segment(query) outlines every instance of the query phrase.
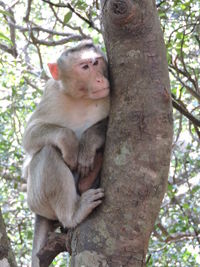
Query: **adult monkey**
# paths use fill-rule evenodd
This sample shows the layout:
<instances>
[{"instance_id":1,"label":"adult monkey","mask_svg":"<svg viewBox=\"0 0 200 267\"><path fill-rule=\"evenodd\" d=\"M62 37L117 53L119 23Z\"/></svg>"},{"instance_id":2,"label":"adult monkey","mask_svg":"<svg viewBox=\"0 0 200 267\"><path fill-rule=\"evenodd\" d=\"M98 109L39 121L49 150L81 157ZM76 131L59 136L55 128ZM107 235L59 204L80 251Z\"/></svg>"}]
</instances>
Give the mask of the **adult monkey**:
<instances>
[{"instance_id":1,"label":"adult monkey","mask_svg":"<svg viewBox=\"0 0 200 267\"><path fill-rule=\"evenodd\" d=\"M102 188L94 189L89 188L99 170L101 158L96 151L103 146L105 141L106 120L109 110L109 83L107 73L107 62L102 52L90 41L83 41L77 46L62 53L56 64L49 64L49 68L53 78L48 82L42 99L29 121L26 128L23 140L23 145L29 159L24 172L27 178L27 182L28 204L32 211L36 213L35 231L34 236L32 259L32 267L39 267L39 261L37 255L38 252L45 242L48 232L53 230L55 220L59 221L63 227L71 228L76 226L90 214L92 210L102 202L101 198L105 195ZM84 193L80 196L77 194L74 173L78 173L81 178L88 177L79 182L79 190ZM97 157L97 163L94 162Z\"/></svg>"}]
</instances>

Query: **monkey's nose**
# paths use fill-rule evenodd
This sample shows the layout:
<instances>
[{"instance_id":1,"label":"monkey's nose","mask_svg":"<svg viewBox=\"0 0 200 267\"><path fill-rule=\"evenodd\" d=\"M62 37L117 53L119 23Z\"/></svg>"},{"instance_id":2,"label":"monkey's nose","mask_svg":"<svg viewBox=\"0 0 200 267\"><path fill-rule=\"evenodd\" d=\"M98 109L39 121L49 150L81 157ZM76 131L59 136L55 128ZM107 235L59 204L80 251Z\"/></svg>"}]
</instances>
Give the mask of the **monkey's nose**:
<instances>
[{"instance_id":1,"label":"monkey's nose","mask_svg":"<svg viewBox=\"0 0 200 267\"><path fill-rule=\"evenodd\" d=\"M102 83L103 82L103 78L101 77L97 77L96 79L97 83Z\"/></svg>"}]
</instances>

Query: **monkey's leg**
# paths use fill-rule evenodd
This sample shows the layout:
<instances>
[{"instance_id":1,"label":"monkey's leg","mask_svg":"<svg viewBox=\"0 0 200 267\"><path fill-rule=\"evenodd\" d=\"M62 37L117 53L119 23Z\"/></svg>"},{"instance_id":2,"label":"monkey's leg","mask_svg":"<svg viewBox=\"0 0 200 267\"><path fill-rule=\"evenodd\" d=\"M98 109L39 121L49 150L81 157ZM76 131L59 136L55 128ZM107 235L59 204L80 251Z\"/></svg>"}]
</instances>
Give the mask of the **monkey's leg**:
<instances>
[{"instance_id":1,"label":"monkey's leg","mask_svg":"<svg viewBox=\"0 0 200 267\"><path fill-rule=\"evenodd\" d=\"M41 216L37 215L36 214L35 221L34 238L33 242L32 259L32 267L39 267L39 260L37 256L37 254L44 245L47 239L48 233L54 231L55 227L54 226L54 222L47 219Z\"/></svg>"},{"instance_id":2,"label":"monkey's leg","mask_svg":"<svg viewBox=\"0 0 200 267\"><path fill-rule=\"evenodd\" d=\"M30 172L28 180L28 199L29 205L35 213L39 214L52 220L58 219L64 227L69 228L74 227L89 215L93 209L99 205L104 194L102 189L93 189L89 190L79 197L76 191L75 182L72 173L63 160L58 150L54 146L47 145L37 154L35 156L30 165Z\"/></svg>"}]
</instances>

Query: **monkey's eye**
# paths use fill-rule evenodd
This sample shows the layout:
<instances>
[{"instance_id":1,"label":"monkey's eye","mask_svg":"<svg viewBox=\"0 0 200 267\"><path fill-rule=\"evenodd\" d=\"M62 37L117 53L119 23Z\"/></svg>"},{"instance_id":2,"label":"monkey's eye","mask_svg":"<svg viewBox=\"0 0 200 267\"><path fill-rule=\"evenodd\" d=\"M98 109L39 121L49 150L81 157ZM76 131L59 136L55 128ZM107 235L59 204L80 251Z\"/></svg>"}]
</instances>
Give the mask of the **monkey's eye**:
<instances>
[{"instance_id":1,"label":"monkey's eye","mask_svg":"<svg viewBox=\"0 0 200 267\"><path fill-rule=\"evenodd\" d=\"M99 63L97 59L93 64L94 65L99 65L97 64Z\"/></svg>"},{"instance_id":2,"label":"monkey's eye","mask_svg":"<svg viewBox=\"0 0 200 267\"><path fill-rule=\"evenodd\" d=\"M84 65L82 68L86 70L87 69L90 67L88 65Z\"/></svg>"}]
</instances>

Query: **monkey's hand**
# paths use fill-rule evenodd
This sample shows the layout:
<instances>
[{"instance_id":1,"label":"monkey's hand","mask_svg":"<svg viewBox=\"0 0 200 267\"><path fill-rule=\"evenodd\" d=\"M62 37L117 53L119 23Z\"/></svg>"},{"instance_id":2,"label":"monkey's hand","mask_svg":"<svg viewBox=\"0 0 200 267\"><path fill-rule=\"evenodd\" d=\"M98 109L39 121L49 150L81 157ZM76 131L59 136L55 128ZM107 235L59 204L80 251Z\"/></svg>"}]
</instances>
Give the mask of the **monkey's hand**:
<instances>
[{"instance_id":1,"label":"monkey's hand","mask_svg":"<svg viewBox=\"0 0 200 267\"><path fill-rule=\"evenodd\" d=\"M79 178L78 183L78 189L80 194L84 193L86 191L94 186L93 188L97 188L95 187L97 186L99 181L98 180L98 175L101 169L103 160L103 153L101 152L97 152L95 158L94 163L94 167L92 171L90 171L88 175L83 177L84 178Z\"/></svg>"},{"instance_id":2,"label":"monkey's hand","mask_svg":"<svg viewBox=\"0 0 200 267\"><path fill-rule=\"evenodd\" d=\"M94 167L94 161L96 153L96 149L94 148L93 144L86 143L84 142L80 142L79 147L78 160L77 165L77 169L78 173L80 176L80 178L82 178L88 175L90 171L92 171Z\"/></svg>"},{"instance_id":3,"label":"monkey's hand","mask_svg":"<svg viewBox=\"0 0 200 267\"><path fill-rule=\"evenodd\" d=\"M86 130L81 137L79 146L78 161L78 166L77 170L80 175L81 178L87 176L89 172L91 172L94 168L94 163L96 152L96 151L102 147L105 141L105 136L107 121L107 119L104 119Z\"/></svg>"},{"instance_id":4,"label":"monkey's hand","mask_svg":"<svg viewBox=\"0 0 200 267\"><path fill-rule=\"evenodd\" d=\"M57 145L58 147L61 151L63 159L71 170L75 170L77 167L78 150L79 146L79 142L75 134L72 130L65 128L60 131L58 136L57 137Z\"/></svg>"}]
</instances>

